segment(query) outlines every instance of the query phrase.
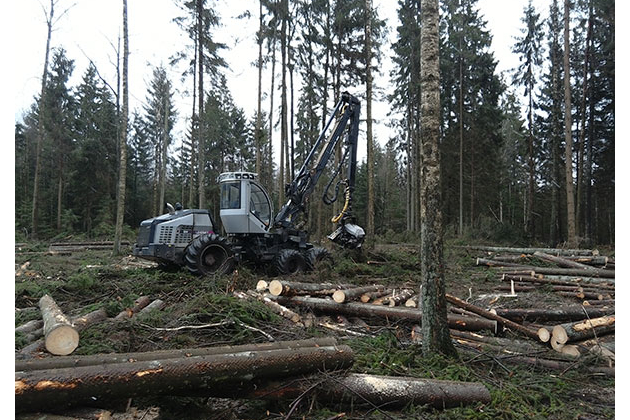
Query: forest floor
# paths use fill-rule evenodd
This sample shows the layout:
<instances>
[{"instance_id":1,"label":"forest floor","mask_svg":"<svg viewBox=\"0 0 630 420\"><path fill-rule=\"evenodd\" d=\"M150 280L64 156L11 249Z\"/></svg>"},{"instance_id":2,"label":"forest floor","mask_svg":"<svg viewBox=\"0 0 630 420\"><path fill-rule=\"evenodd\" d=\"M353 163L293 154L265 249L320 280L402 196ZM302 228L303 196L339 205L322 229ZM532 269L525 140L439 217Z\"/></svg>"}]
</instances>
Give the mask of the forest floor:
<instances>
[{"instance_id":1,"label":"forest floor","mask_svg":"<svg viewBox=\"0 0 630 420\"><path fill-rule=\"evenodd\" d=\"M387 411L370 407L340 405L320 402L312 395L307 395L291 414L291 418L397 419L410 418L435 419L573 419L582 417L592 419L615 418L615 377L586 373L582 367L593 360L578 360L562 372L500 362L503 355L484 350L477 351L458 345L459 359L423 357L419 346L410 339L412 324L374 319L363 319L369 326L369 337L352 337L316 326L300 327L273 313L259 301L236 299L232 292L254 289L259 279L273 280L267 274L251 267L240 266L234 274L213 279L195 277L183 270L165 271L128 255L113 258L109 250L88 250L59 255L45 253L46 247L27 244L16 250L15 305L15 326L40 317L39 311L23 311L18 309L37 306L39 298L44 294L49 293L67 315L78 316L103 307L111 318L132 304L140 295L162 300L167 304L163 310L136 317L124 323L102 323L94 325L81 332L79 348L72 354L79 355L259 343L269 341L262 331L276 340L289 340L328 336L334 337L354 350L355 360L351 372L482 382L489 389L492 399L490 403L443 410L411 405L397 411ZM310 282L334 282L364 285L377 283L397 287L406 284L420 286L420 259L418 246L413 244L380 244L361 259L336 253L334 267L325 270L293 276L292 280ZM478 297L495 293L499 282L494 269L475 266L475 259L483 254L460 246L462 242L446 241L445 254L447 292L483 307L552 308L577 302L544 288L491 302ZM141 412L150 408L159 414L159 419L285 419L293 401L262 401L183 397L147 397L132 400L131 404ZM217 323L234 318L241 321L207 329L162 331L158 328ZM24 335L15 333L16 354L26 343ZM124 404L107 409L125 411ZM506 332L507 336L521 338ZM255 328L242 328L242 324Z\"/></svg>"}]
</instances>

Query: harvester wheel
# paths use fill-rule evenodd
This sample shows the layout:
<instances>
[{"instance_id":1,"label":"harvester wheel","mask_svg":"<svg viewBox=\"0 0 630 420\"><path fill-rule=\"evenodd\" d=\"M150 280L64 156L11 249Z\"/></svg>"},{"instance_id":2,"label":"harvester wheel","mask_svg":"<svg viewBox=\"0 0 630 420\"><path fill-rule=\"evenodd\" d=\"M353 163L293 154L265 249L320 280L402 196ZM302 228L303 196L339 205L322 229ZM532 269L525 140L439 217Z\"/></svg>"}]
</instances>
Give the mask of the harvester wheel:
<instances>
[{"instance_id":1,"label":"harvester wheel","mask_svg":"<svg viewBox=\"0 0 630 420\"><path fill-rule=\"evenodd\" d=\"M333 259L330 253L327 249L320 247L313 247L308 251L307 256L307 261L309 269L314 270L327 269L333 267Z\"/></svg>"},{"instance_id":2,"label":"harvester wheel","mask_svg":"<svg viewBox=\"0 0 630 420\"><path fill-rule=\"evenodd\" d=\"M292 249L283 249L278 254L274 260L274 266L278 274L283 275L288 275L306 271L307 267L307 262L303 255L298 250Z\"/></svg>"},{"instance_id":3,"label":"harvester wheel","mask_svg":"<svg viewBox=\"0 0 630 420\"><path fill-rule=\"evenodd\" d=\"M200 235L192 242L187 249L184 260L187 268L192 274L201 275L228 274L232 272L235 265L235 261L231 249L224 239L214 233Z\"/></svg>"}]
</instances>

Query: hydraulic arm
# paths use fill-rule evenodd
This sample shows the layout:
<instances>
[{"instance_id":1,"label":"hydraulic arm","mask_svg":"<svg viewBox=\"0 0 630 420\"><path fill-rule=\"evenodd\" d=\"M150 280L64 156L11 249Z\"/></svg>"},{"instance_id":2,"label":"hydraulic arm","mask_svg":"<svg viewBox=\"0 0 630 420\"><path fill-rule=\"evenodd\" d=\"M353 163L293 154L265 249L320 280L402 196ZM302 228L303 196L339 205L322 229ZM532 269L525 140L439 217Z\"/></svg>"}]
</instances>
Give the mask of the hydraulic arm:
<instances>
[{"instance_id":1,"label":"hydraulic arm","mask_svg":"<svg viewBox=\"0 0 630 420\"><path fill-rule=\"evenodd\" d=\"M300 212L304 211L305 206L317 183L324 171L338 143L345 136L344 148L342 158L333 173L322 198L327 205L337 200L339 186L343 184L345 201L341 213L333 218L332 222L337 224L337 228L328 238L345 247L354 248L360 247L365 235L362 228L354 224L354 218L352 214L352 198L355 183L357 163L357 146L360 112L360 101L349 93L344 92L331 114L323 130L308 155L294 180L285 187L287 200L274 219L274 226L284 228L294 228L294 218ZM335 194L331 199L327 194L334 180L338 176L347 161L347 170L345 178L341 178L335 186ZM326 134L332 125L330 133L326 138ZM319 156L314 157L319 150Z\"/></svg>"}]
</instances>

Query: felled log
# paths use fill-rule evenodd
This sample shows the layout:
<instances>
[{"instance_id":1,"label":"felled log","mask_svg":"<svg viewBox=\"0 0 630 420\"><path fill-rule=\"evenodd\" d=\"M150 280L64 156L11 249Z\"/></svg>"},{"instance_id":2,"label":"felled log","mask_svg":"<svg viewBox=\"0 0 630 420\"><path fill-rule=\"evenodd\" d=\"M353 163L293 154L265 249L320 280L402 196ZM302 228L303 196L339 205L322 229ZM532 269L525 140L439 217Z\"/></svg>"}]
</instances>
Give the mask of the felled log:
<instances>
[{"instance_id":1,"label":"felled log","mask_svg":"<svg viewBox=\"0 0 630 420\"><path fill-rule=\"evenodd\" d=\"M564 258L569 260L578 262L583 264L597 266L605 266L610 263L615 264L606 256L564 256Z\"/></svg>"},{"instance_id":2,"label":"felled log","mask_svg":"<svg viewBox=\"0 0 630 420\"><path fill-rule=\"evenodd\" d=\"M54 300L47 294L40 299L39 304L44 324L43 329L46 350L52 354L57 355L67 355L73 352L79 344L79 334L73 326L68 318L63 313Z\"/></svg>"},{"instance_id":3,"label":"felled log","mask_svg":"<svg viewBox=\"0 0 630 420\"><path fill-rule=\"evenodd\" d=\"M593 267L579 263L579 262L571 260L558 256L547 254L539 251L535 251L533 255L538 258L544 261L555 263L561 267L567 268L571 268L583 270L590 270L594 269Z\"/></svg>"},{"instance_id":4,"label":"felled log","mask_svg":"<svg viewBox=\"0 0 630 420\"><path fill-rule=\"evenodd\" d=\"M539 267L517 264L508 262L496 261L491 259L477 258L477 265L483 265L491 267L508 267L514 270L535 271L536 273L547 274L552 274L574 276L601 277L604 278L615 278L614 271L591 267L588 269L562 268L546 267Z\"/></svg>"},{"instance_id":5,"label":"felled log","mask_svg":"<svg viewBox=\"0 0 630 420\"><path fill-rule=\"evenodd\" d=\"M43 328L43 320L32 320L15 328L15 333L27 334L39 329Z\"/></svg>"},{"instance_id":6,"label":"felled log","mask_svg":"<svg viewBox=\"0 0 630 420\"><path fill-rule=\"evenodd\" d=\"M563 281L573 283L577 283L590 286L614 289L615 285L615 278L602 278L585 276L565 275L544 274L539 274L535 276L537 276L541 278L553 280Z\"/></svg>"},{"instance_id":7,"label":"felled log","mask_svg":"<svg viewBox=\"0 0 630 420\"><path fill-rule=\"evenodd\" d=\"M344 345L239 352L224 354L103 365L15 372L15 411L32 411L123 397L127 398L151 395L191 395L199 392L208 396L247 384L258 386L266 380L302 375L324 370L345 369L353 363L353 349Z\"/></svg>"},{"instance_id":8,"label":"felled log","mask_svg":"<svg viewBox=\"0 0 630 420\"><path fill-rule=\"evenodd\" d=\"M612 307L614 311L615 301L614 299L605 299L603 300L594 300L596 301L590 300L586 300L582 302L583 306L596 306L600 307L607 306Z\"/></svg>"},{"instance_id":9,"label":"felled log","mask_svg":"<svg viewBox=\"0 0 630 420\"><path fill-rule=\"evenodd\" d=\"M392 293L392 289L383 289L383 290L365 293L360 296L360 301L364 303L368 303L372 300L389 295Z\"/></svg>"},{"instance_id":10,"label":"felled log","mask_svg":"<svg viewBox=\"0 0 630 420\"><path fill-rule=\"evenodd\" d=\"M343 376L335 376L323 381L317 377L293 380L289 382L275 382L249 393L244 394L244 398L252 398L273 400L284 399L294 400L310 391L316 392L318 401L328 401L338 403L350 403L354 405L368 403L383 409L394 409L409 405L429 405L435 408L448 408L477 403L489 403L491 399L490 393L481 382L465 382L407 377L398 377L362 374L348 374Z\"/></svg>"},{"instance_id":11,"label":"felled log","mask_svg":"<svg viewBox=\"0 0 630 420\"><path fill-rule=\"evenodd\" d=\"M279 296L276 299L278 303L287 306L293 306L304 307L323 312L335 314L339 313L350 316L369 317L378 317L407 320L415 322L421 322L422 314L418 309L399 307L389 307L377 305L367 305L359 303L351 302L340 304L330 300L306 297L296 297L290 298ZM447 320L450 328L475 331L489 330L496 334L498 330L497 322L491 320L479 318L475 318L453 315L448 315Z\"/></svg>"},{"instance_id":12,"label":"felled log","mask_svg":"<svg viewBox=\"0 0 630 420\"><path fill-rule=\"evenodd\" d=\"M386 289L381 285L368 285L370 286L357 287L349 289L337 290L333 293L332 297L334 301L338 303L342 303L357 299L358 298L365 293L378 291Z\"/></svg>"},{"instance_id":13,"label":"felled log","mask_svg":"<svg viewBox=\"0 0 630 420\"><path fill-rule=\"evenodd\" d=\"M467 246L471 249L476 249L489 252L509 253L526 254L532 254L537 251L555 255L578 255L595 256L599 255L599 250L575 249L547 248L523 248L503 247L481 246Z\"/></svg>"},{"instance_id":14,"label":"felled log","mask_svg":"<svg viewBox=\"0 0 630 420\"><path fill-rule=\"evenodd\" d=\"M576 305L578 306L563 307L555 309L529 308L500 308L492 310L497 315L511 320L520 322L527 321L533 321L537 320L541 322L558 321L573 321L582 320L587 317L594 318L600 317L614 313L614 310L609 309L593 308Z\"/></svg>"},{"instance_id":15,"label":"felled log","mask_svg":"<svg viewBox=\"0 0 630 420\"><path fill-rule=\"evenodd\" d=\"M74 317L72 320L72 324L75 330L79 333L84 329L94 324L106 319L106 312L104 308L101 308L82 316ZM25 338L27 342L32 343L24 347L18 352L21 357L31 357L31 354L45 349L45 340L41 338L44 334L44 328L34 331L28 334Z\"/></svg>"},{"instance_id":16,"label":"felled log","mask_svg":"<svg viewBox=\"0 0 630 420\"><path fill-rule=\"evenodd\" d=\"M167 350L161 350L146 352L117 353L82 356L62 356L53 358L28 360L15 362L15 371L47 370L64 368L94 366L109 364L132 363L156 360L181 359L199 356L206 356L247 352L278 350L278 349L291 350L314 347L327 347L336 345L337 341L331 337L284 341L228 346L202 347L198 348Z\"/></svg>"},{"instance_id":17,"label":"felled log","mask_svg":"<svg viewBox=\"0 0 630 420\"><path fill-rule=\"evenodd\" d=\"M120 321L131 318L135 314L139 312L144 308L152 302L148 296L141 296L135 300L133 308L124 309L126 310L120 312L114 319L116 321Z\"/></svg>"},{"instance_id":18,"label":"felled log","mask_svg":"<svg viewBox=\"0 0 630 420\"><path fill-rule=\"evenodd\" d=\"M603 300L605 297L608 301L612 298L610 294L605 294L594 292L584 291L570 292L561 291L557 293L561 296L579 299L582 300L586 299L595 300Z\"/></svg>"},{"instance_id":19,"label":"felled log","mask_svg":"<svg viewBox=\"0 0 630 420\"><path fill-rule=\"evenodd\" d=\"M568 362L528 356L510 356L505 358L501 357L499 359L502 363L523 364L546 369L558 371L567 371L573 368L577 369L578 368L582 371L590 374L594 374L613 377L615 376L615 369L610 367L582 366L578 367L574 362Z\"/></svg>"},{"instance_id":20,"label":"felled log","mask_svg":"<svg viewBox=\"0 0 630 420\"><path fill-rule=\"evenodd\" d=\"M552 332L552 336L559 344L563 344L575 341L579 341L613 332L615 328L615 315L611 316L605 316L577 322L558 325L554 326Z\"/></svg>"},{"instance_id":21,"label":"felled log","mask_svg":"<svg viewBox=\"0 0 630 420\"><path fill-rule=\"evenodd\" d=\"M461 308L465 309L482 316L488 319L495 320L503 326L519 332L538 341L538 336L536 331L505 318L486 310L466 302L450 294L446 294L446 298L448 302Z\"/></svg>"},{"instance_id":22,"label":"felled log","mask_svg":"<svg viewBox=\"0 0 630 420\"><path fill-rule=\"evenodd\" d=\"M255 293L249 294L234 291L234 296L241 299L248 299L250 296L255 298L263 303L268 307L275 313L285 318L290 320L299 326L304 327L301 316L293 311L285 307L270 299L268 296Z\"/></svg>"},{"instance_id":23,"label":"felled log","mask_svg":"<svg viewBox=\"0 0 630 420\"><path fill-rule=\"evenodd\" d=\"M502 350L507 350L513 352L517 352L525 354L540 350L540 346L523 340L509 338L485 336L475 332L466 331L462 331L451 329L450 331L451 337L453 337L490 344L496 346Z\"/></svg>"},{"instance_id":24,"label":"felled log","mask_svg":"<svg viewBox=\"0 0 630 420\"><path fill-rule=\"evenodd\" d=\"M504 274L501 280L507 281L524 282L528 283L547 284L565 286L573 286L588 285L600 288L604 290L614 290L614 284L609 283L607 280L603 282L594 284L581 278L570 277L566 277L563 279L554 278L545 276L546 277L530 276L523 276Z\"/></svg>"},{"instance_id":25,"label":"felled log","mask_svg":"<svg viewBox=\"0 0 630 420\"><path fill-rule=\"evenodd\" d=\"M420 295L418 294L411 297L405 302L405 306L415 308L419 306L419 301Z\"/></svg>"},{"instance_id":26,"label":"felled log","mask_svg":"<svg viewBox=\"0 0 630 420\"><path fill-rule=\"evenodd\" d=\"M414 295L415 292L411 289L404 289L399 292L399 293L392 296L385 302L388 306L393 307L398 305L403 302L405 302Z\"/></svg>"},{"instance_id":27,"label":"felled log","mask_svg":"<svg viewBox=\"0 0 630 420\"><path fill-rule=\"evenodd\" d=\"M158 299L157 299L153 301L148 305L139 311L138 314L146 314L154 311L158 311L163 309L166 305L162 300Z\"/></svg>"},{"instance_id":28,"label":"felled log","mask_svg":"<svg viewBox=\"0 0 630 420\"><path fill-rule=\"evenodd\" d=\"M294 296L300 294L331 294L340 289L343 286L329 283L322 284L298 282L279 280L274 280L269 283L268 289L270 294L274 296Z\"/></svg>"},{"instance_id":29,"label":"felled log","mask_svg":"<svg viewBox=\"0 0 630 420\"><path fill-rule=\"evenodd\" d=\"M523 260L527 260L528 256L524 254L521 254L517 255L497 255L493 256L493 260L497 261L508 262L517 262L517 263Z\"/></svg>"}]
</instances>

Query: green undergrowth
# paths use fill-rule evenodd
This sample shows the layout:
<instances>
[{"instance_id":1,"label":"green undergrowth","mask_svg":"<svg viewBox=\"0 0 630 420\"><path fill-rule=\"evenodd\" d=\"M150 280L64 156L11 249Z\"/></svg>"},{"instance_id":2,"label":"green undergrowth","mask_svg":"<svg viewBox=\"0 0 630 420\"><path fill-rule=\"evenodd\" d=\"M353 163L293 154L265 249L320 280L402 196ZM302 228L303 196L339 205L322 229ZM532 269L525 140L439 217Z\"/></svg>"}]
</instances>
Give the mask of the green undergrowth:
<instances>
[{"instance_id":1,"label":"green undergrowth","mask_svg":"<svg viewBox=\"0 0 630 420\"><path fill-rule=\"evenodd\" d=\"M435 419L575 419L578 414L592 413L607 418L614 416L614 401L599 401L597 388L591 391L590 399L576 404L576 387L589 390L594 386L614 389L614 379L596 379L572 370L563 374L553 372L537 371L518 365L504 365L508 371L491 361L481 362L478 357L460 352L460 359L447 358L439 355L428 357L422 356L421 346L401 344L393 333L385 333L376 337L355 339L348 342L355 352L355 362L351 370L360 373L483 383L490 390L491 400L490 404L479 403L463 407L441 410L418 406L408 406L400 414L409 418L425 417ZM372 418L389 418L383 413Z\"/></svg>"}]
</instances>

